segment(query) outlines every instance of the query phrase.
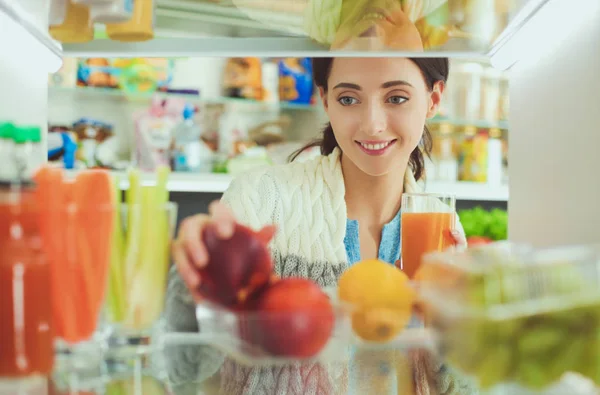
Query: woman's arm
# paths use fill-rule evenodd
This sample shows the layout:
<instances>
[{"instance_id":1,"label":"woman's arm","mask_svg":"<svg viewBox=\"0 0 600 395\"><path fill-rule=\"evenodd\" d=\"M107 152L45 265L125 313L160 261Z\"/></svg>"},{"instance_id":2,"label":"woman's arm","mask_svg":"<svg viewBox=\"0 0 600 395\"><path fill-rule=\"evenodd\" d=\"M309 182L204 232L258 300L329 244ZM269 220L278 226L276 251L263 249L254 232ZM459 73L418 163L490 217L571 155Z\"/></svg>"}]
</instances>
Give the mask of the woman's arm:
<instances>
[{"instance_id":1,"label":"woman's arm","mask_svg":"<svg viewBox=\"0 0 600 395\"><path fill-rule=\"evenodd\" d=\"M251 172L234 180L224 194L221 201L230 208L236 221L247 226L256 227L273 222L273 212L278 206L276 189L272 178L267 174L256 172ZM164 352L169 378L175 385L187 383L204 381L218 372L224 361L224 355L213 347L207 346L173 346L167 345ZM196 306L190 292L174 264L169 272L164 318L166 322L165 326L166 332L198 332L198 325L195 313Z\"/></svg>"}]
</instances>

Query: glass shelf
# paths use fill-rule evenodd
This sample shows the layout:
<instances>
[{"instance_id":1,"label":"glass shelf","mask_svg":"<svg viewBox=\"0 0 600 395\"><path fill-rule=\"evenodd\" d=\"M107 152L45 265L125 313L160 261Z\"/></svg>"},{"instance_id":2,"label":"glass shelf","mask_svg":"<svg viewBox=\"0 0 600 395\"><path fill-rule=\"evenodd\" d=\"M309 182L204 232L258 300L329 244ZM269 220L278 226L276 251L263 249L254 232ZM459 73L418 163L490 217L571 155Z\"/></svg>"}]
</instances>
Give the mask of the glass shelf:
<instances>
[{"instance_id":1,"label":"glass shelf","mask_svg":"<svg viewBox=\"0 0 600 395\"><path fill-rule=\"evenodd\" d=\"M202 104L236 104L261 107L272 108L277 107L283 110L300 110L305 111L318 110L320 106L308 104L300 104L284 102L277 102L257 101L246 99L223 97L204 97L194 94L171 93L165 92L141 93L128 93L119 89L84 87L67 87L49 86L49 98L71 95L79 100L84 99L122 100L133 102L150 102L153 97L157 96L161 98L181 98L193 103Z\"/></svg>"},{"instance_id":2,"label":"glass shelf","mask_svg":"<svg viewBox=\"0 0 600 395\"><path fill-rule=\"evenodd\" d=\"M480 129L489 129L496 128L504 130L508 130L509 126L508 121L502 120L498 121L476 120L457 119L453 118L443 117L436 117L428 120L428 124L441 124L445 123L460 127L473 126Z\"/></svg>"}]
</instances>

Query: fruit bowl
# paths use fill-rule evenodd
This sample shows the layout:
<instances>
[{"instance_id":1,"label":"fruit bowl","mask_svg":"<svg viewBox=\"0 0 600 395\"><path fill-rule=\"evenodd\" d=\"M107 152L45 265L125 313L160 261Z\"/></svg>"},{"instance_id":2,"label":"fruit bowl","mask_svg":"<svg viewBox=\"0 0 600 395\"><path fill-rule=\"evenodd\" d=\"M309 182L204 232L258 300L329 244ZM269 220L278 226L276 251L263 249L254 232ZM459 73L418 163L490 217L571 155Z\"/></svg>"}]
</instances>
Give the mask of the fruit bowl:
<instances>
[{"instance_id":1,"label":"fruit bowl","mask_svg":"<svg viewBox=\"0 0 600 395\"><path fill-rule=\"evenodd\" d=\"M424 256L419 281L419 296L427 317L438 334L442 351L450 363L477 378L482 389L488 389L502 383L515 383L524 388L535 390L547 388L568 372L579 373L600 384L600 304L600 249L588 246L535 250L527 246L504 242L462 251L448 251Z\"/></svg>"},{"instance_id":2,"label":"fruit bowl","mask_svg":"<svg viewBox=\"0 0 600 395\"><path fill-rule=\"evenodd\" d=\"M347 352L352 336L352 331L348 306L332 300L333 316L328 312L320 312L310 309L292 312L236 311L208 302L199 303L196 308L196 316L199 328L199 337L206 343L220 350L230 357L243 364L255 366L260 365L279 365L302 361L313 361L328 362L339 361Z\"/></svg>"}]
</instances>

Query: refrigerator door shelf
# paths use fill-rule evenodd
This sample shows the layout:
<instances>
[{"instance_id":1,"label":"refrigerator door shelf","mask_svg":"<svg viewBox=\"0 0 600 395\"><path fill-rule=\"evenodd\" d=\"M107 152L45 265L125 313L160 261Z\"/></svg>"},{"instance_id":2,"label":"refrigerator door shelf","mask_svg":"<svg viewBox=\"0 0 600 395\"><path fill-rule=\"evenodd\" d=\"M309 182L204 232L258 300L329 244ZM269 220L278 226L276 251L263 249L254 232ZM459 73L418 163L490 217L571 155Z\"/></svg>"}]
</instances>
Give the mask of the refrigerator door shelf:
<instances>
[{"instance_id":1,"label":"refrigerator door shelf","mask_svg":"<svg viewBox=\"0 0 600 395\"><path fill-rule=\"evenodd\" d=\"M0 0L0 26L2 26L2 33L0 36L0 52L2 57L23 58L23 62L29 62L42 63L49 73L57 72L62 65L62 49L61 45L52 39L48 33L37 27L32 16L27 13L26 10L19 5L19 0Z\"/></svg>"}]
</instances>

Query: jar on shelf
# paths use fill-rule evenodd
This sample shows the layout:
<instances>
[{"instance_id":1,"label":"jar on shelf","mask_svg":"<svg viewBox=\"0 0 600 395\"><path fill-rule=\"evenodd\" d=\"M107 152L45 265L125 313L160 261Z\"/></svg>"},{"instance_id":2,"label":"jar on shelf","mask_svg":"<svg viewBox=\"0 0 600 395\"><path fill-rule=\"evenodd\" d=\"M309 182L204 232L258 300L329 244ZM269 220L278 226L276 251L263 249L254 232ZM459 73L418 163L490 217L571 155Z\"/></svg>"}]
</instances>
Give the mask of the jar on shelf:
<instances>
[{"instance_id":1,"label":"jar on shelf","mask_svg":"<svg viewBox=\"0 0 600 395\"><path fill-rule=\"evenodd\" d=\"M500 107L502 71L489 67L485 69L482 75L481 107L480 119L492 123L496 122L500 120Z\"/></svg>"},{"instance_id":2,"label":"jar on shelf","mask_svg":"<svg viewBox=\"0 0 600 395\"><path fill-rule=\"evenodd\" d=\"M487 144L487 183L497 186L502 184L503 180L503 158L502 135L502 131L497 128L491 128L489 131L489 138Z\"/></svg>"},{"instance_id":3,"label":"jar on shelf","mask_svg":"<svg viewBox=\"0 0 600 395\"><path fill-rule=\"evenodd\" d=\"M458 178L458 159L456 155L455 142L453 133L454 129L453 125L449 123L440 124L434 139L436 170L437 181L456 182Z\"/></svg>"},{"instance_id":4,"label":"jar on shelf","mask_svg":"<svg viewBox=\"0 0 600 395\"><path fill-rule=\"evenodd\" d=\"M63 43L85 43L93 40L94 36L94 29L90 14L89 6L81 4L76 4L73 0L69 0L67 4L66 12L62 23L49 26L49 34L56 40Z\"/></svg>"},{"instance_id":5,"label":"jar on shelf","mask_svg":"<svg viewBox=\"0 0 600 395\"><path fill-rule=\"evenodd\" d=\"M449 102L447 105L449 116L452 118L467 121L478 121L481 111L481 98L482 74L484 69L481 64L473 62L458 63L453 67L452 72L451 81L448 85L447 90L447 95Z\"/></svg>"},{"instance_id":6,"label":"jar on shelf","mask_svg":"<svg viewBox=\"0 0 600 395\"><path fill-rule=\"evenodd\" d=\"M487 132L484 130L479 131L475 126L466 126L464 132L464 137L460 147L459 166L459 181L482 182L486 182L487 178Z\"/></svg>"}]
</instances>

